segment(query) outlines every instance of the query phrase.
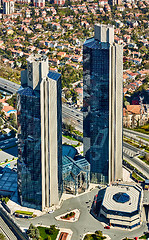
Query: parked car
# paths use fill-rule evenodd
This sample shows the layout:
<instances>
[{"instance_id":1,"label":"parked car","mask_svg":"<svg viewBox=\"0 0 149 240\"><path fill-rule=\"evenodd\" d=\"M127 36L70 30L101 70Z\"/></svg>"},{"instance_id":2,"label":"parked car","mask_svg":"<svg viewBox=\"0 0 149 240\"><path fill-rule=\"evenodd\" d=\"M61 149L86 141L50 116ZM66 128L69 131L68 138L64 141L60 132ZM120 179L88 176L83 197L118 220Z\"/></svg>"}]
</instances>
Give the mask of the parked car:
<instances>
[{"instance_id":1,"label":"parked car","mask_svg":"<svg viewBox=\"0 0 149 240\"><path fill-rule=\"evenodd\" d=\"M106 229L110 229L110 226L106 225L108 226L103 227Z\"/></svg>"},{"instance_id":2,"label":"parked car","mask_svg":"<svg viewBox=\"0 0 149 240\"><path fill-rule=\"evenodd\" d=\"M54 210L51 210L48 212L49 214L54 212Z\"/></svg>"}]
</instances>

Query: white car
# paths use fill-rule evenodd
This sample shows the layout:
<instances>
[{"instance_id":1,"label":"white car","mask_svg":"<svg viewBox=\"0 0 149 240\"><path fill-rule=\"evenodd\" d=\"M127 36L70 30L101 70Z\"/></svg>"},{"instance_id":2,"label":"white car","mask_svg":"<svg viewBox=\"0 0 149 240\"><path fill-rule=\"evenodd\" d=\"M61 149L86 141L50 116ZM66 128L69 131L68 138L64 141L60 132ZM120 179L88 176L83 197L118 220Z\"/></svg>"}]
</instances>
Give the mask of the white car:
<instances>
[{"instance_id":1,"label":"white car","mask_svg":"<svg viewBox=\"0 0 149 240\"><path fill-rule=\"evenodd\" d=\"M54 213L54 210L51 210L47 213L51 214L49 213Z\"/></svg>"}]
</instances>

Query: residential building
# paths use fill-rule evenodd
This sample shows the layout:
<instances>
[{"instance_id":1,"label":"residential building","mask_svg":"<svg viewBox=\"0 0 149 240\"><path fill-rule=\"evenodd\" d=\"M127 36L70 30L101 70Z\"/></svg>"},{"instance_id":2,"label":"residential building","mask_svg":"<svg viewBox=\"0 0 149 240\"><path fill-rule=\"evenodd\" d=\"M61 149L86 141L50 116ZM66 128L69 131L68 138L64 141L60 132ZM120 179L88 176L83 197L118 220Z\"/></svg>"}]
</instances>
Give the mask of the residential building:
<instances>
[{"instance_id":1,"label":"residential building","mask_svg":"<svg viewBox=\"0 0 149 240\"><path fill-rule=\"evenodd\" d=\"M122 0L109 0L109 4L113 6L116 5L121 5L122 4Z\"/></svg>"},{"instance_id":2,"label":"residential building","mask_svg":"<svg viewBox=\"0 0 149 240\"><path fill-rule=\"evenodd\" d=\"M33 5L36 7L45 7L45 0L33 0Z\"/></svg>"},{"instance_id":3,"label":"residential building","mask_svg":"<svg viewBox=\"0 0 149 240\"><path fill-rule=\"evenodd\" d=\"M29 4L31 3L31 0L16 0L16 3Z\"/></svg>"},{"instance_id":4,"label":"residential building","mask_svg":"<svg viewBox=\"0 0 149 240\"><path fill-rule=\"evenodd\" d=\"M54 0L54 4L60 5L64 5L65 4L65 0Z\"/></svg>"},{"instance_id":5,"label":"residential building","mask_svg":"<svg viewBox=\"0 0 149 240\"><path fill-rule=\"evenodd\" d=\"M132 128L146 124L149 120L149 105L147 104L142 104L138 105L127 105L123 110L123 126L128 128Z\"/></svg>"},{"instance_id":6,"label":"residential building","mask_svg":"<svg viewBox=\"0 0 149 240\"><path fill-rule=\"evenodd\" d=\"M36 208L44 210L52 205L58 205L62 190L62 116L61 93L61 74L52 71L48 71L48 57L36 54L35 55L31 55L27 60L27 70L21 71L21 87L18 93L18 194L20 203L25 206L32 205Z\"/></svg>"},{"instance_id":7,"label":"residential building","mask_svg":"<svg viewBox=\"0 0 149 240\"><path fill-rule=\"evenodd\" d=\"M114 44L114 26L106 25L95 25L95 34L93 38L86 40L83 46L83 98L83 135L84 153L85 157L89 162L91 166L91 182L96 183L108 183L122 178L122 118L123 74L123 50L122 45Z\"/></svg>"}]
</instances>

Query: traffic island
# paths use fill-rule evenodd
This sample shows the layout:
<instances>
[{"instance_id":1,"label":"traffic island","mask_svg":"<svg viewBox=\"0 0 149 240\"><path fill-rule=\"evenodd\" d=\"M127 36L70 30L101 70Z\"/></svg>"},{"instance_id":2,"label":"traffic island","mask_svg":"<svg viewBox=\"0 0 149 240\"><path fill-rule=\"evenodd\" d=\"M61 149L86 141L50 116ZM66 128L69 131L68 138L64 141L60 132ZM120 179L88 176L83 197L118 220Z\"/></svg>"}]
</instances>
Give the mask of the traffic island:
<instances>
[{"instance_id":1,"label":"traffic island","mask_svg":"<svg viewBox=\"0 0 149 240\"><path fill-rule=\"evenodd\" d=\"M71 211L63 214L56 217L54 218L59 221L74 222L78 221L80 215L80 211L77 209L75 209Z\"/></svg>"}]
</instances>

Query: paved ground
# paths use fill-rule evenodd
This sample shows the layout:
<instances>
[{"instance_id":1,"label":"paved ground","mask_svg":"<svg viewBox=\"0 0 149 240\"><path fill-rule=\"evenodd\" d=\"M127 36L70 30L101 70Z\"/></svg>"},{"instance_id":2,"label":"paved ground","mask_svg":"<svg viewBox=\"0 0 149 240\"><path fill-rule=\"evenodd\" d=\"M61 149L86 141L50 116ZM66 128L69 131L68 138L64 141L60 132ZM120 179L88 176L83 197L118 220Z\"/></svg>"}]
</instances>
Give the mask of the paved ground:
<instances>
[{"instance_id":1,"label":"paved ground","mask_svg":"<svg viewBox=\"0 0 149 240\"><path fill-rule=\"evenodd\" d=\"M72 145L76 145L80 142L73 140L69 139L65 137L62 137L62 144L66 143L67 144Z\"/></svg>"},{"instance_id":2,"label":"paved ground","mask_svg":"<svg viewBox=\"0 0 149 240\"><path fill-rule=\"evenodd\" d=\"M92 191L88 193L82 195L78 197L69 199L63 202L62 207L54 212L55 213L47 214L31 220L20 219L16 219L17 223L23 228L26 229L29 227L30 223L37 224L50 225L54 224L59 227L64 228L69 228L73 231L72 240L78 240L82 239L83 234L89 231L91 232L95 232L97 230L102 230L104 234L108 234L111 238L113 240L119 240L126 236L131 237L139 236L145 231L147 231L147 227L145 222L137 229L133 231L122 230L113 228L109 229L104 229L104 226L90 214L90 210L91 204L95 195L99 192L97 188ZM80 217L78 221L73 223L70 223L58 221L55 220L55 217L62 214L75 208L80 209ZM88 201L91 200L91 202ZM88 203L85 202L90 202Z\"/></svg>"},{"instance_id":3,"label":"paved ground","mask_svg":"<svg viewBox=\"0 0 149 240\"><path fill-rule=\"evenodd\" d=\"M132 182L132 179L130 177L130 172L128 171L124 168L123 169L123 181L126 182Z\"/></svg>"},{"instance_id":4,"label":"paved ground","mask_svg":"<svg viewBox=\"0 0 149 240\"><path fill-rule=\"evenodd\" d=\"M5 162L6 159L11 160L14 158L16 158L18 154L17 147L18 146L11 148L1 151L0 152L0 164L4 162Z\"/></svg>"}]
</instances>

